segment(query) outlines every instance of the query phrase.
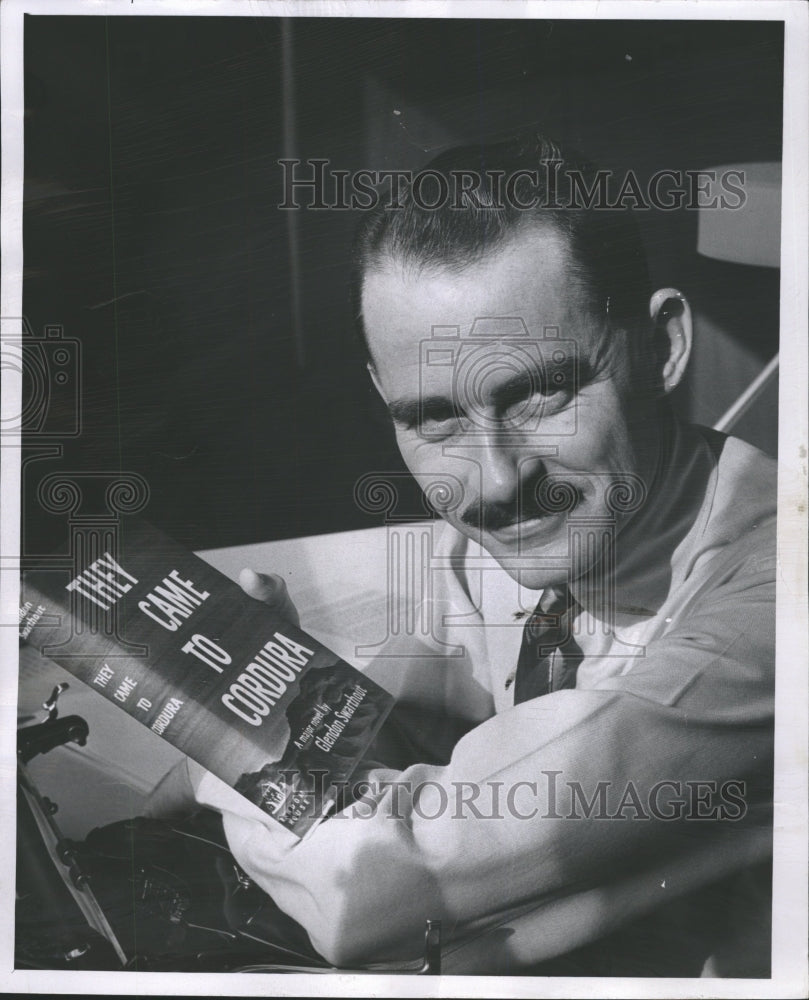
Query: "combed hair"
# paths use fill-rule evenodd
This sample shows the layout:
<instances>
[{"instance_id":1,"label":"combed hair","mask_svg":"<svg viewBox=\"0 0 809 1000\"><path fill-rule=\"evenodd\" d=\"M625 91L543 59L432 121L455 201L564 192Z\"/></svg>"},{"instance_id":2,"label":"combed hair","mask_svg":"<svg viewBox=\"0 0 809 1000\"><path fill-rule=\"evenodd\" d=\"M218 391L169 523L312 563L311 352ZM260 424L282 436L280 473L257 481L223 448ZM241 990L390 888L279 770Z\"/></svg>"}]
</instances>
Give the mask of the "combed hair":
<instances>
[{"instance_id":1,"label":"combed hair","mask_svg":"<svg viewBox=\"0 0 809 1000\"><path fill-rule=\"evenodd\" d=\"M565 237L570 266L579 279L593 315L608 315L611 330L621 329L630 336L648 323L648 306L651 290L645 251L631 210L594 204L582 205L568 179L575 173L589 189L596 183L598 168L577 154L565 156L559 144L536 133L501 143L453 148L440 154L422 169L445 177L450 191L458 190L457 196L445 199L432 209L414 199L412 185L403 183L397 209L383 199L362 217L354 242L352 293L361 341L368 352L362 324L360 295L364 274L392 259L417 268L439 267L458 271L488 255L524 229L548 226ZM456 189L460 172L475 173L481 182L474 190ZM509 177L514 178L512 199L503 198L503 187ZM536 207L520 207L533 200Z\"/></svg>"}]
</instances>

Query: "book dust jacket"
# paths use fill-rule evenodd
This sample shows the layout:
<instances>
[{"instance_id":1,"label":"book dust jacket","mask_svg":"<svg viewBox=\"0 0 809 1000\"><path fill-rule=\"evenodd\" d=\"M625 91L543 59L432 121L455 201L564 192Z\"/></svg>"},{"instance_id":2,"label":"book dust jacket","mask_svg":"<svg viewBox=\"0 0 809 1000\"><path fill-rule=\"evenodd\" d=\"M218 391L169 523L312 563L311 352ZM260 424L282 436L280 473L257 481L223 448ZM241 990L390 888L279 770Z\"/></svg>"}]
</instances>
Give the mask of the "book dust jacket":
<instances>
[{"instance_id":1,"label":"book dust jacket","mask_svg":"<svg viewBox=\"0 0 809 1000\"><path fill-rule=\"evenodd\" d=\"M231 786L299 838L333 808L393 705L392 696L317 641L246 594L235 583L146 522L130 518L105 545L96 535L72 557L63 557L63 566L26 572L21 586L20 637Z\"/></svg>"}]
</instances>

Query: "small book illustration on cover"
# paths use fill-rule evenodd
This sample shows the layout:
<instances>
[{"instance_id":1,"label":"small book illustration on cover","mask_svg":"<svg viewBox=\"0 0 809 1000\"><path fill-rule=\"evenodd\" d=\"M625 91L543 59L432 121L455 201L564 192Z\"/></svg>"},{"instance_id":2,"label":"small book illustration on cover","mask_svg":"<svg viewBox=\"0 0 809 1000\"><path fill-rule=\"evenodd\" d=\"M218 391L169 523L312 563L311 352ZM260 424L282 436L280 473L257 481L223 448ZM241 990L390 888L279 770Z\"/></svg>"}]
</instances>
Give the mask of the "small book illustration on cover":
<instances>
[{"instance_id":1,"label":"small book illustration on cover","mask_svg":"<svg viewBox=\"0 0 809 1000\"><path fill-rule=\"evenodd\" d=\"M129 518L103 540L97 536L70 555L54 559L52 567L27 571L21 583L20 636L30 644L235 789L299 838L332 809L394 704L390 694L310 636L246 594L231 580L144 520Z\"/></svg>"}]
</instances>

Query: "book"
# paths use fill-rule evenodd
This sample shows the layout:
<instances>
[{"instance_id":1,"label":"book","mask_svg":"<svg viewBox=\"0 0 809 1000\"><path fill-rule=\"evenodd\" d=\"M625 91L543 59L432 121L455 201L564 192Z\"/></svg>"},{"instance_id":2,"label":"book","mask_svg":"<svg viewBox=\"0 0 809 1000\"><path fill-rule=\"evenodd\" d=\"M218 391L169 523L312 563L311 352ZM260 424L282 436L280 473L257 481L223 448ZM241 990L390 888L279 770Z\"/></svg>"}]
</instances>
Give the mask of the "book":
<instances>
[{"instance_id":1,"label":"book","mask_svg":"<svg viewBox=\"0 0 809 1000\"><path fill-rule=\"evenodd\" d=\"M129 517L115 531L75 540L72 552L53 559L48 567L24 572L21 586L20 637L41 652L208 770L300 838L334 807L392 707L393 696L298 627L278 617L278 612L245 594L239 586L146 521Z\"/></svg>"}]
</instances>

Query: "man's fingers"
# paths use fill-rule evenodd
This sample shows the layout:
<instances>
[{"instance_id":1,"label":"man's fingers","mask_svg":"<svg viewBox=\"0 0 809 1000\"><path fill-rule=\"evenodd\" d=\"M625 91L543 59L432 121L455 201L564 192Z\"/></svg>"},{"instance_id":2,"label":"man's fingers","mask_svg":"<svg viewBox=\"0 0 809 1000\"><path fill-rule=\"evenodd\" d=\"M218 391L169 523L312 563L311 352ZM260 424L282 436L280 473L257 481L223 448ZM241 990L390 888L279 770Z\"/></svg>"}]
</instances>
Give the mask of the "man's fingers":
<instances>
[{"instance_id":1,"label":"man's fingers","mask_svg":"<svg viewBox=\"0 0 809 1000\"><path fill-rule=\"evenodd\" d=\"M300 623L298 612L289 595L284 579L276 574L259 574L248 567L241 571L239 582L245 592L250 596L270 606L281 616L298 627Z\"/></svg>"}]
</instances>

